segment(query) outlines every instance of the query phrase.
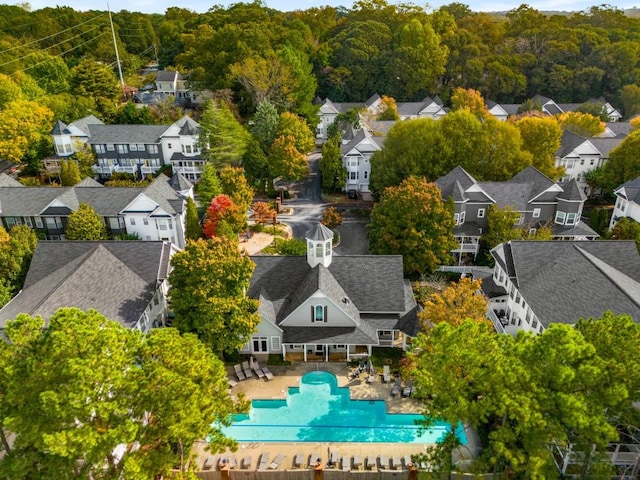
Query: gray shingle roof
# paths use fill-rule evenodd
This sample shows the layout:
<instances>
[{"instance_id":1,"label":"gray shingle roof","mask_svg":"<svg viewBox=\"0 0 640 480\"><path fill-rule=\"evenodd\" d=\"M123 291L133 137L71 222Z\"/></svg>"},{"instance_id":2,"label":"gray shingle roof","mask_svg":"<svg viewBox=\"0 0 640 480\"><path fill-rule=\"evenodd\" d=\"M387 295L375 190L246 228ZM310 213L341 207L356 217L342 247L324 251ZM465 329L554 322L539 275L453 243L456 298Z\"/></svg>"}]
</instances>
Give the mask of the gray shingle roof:
<instances>
[{"instance_id":1,"label":"gray shingle roof","mask_svg":"<svg viewBox=\"0 0 640 480\"><path fill-rule=\"evenodd\" d=\"M575 179L572 179L560 185L563 190L556 198L560 199L575 201L585 201L587 197L582 190L578 185Z\"/></svg>"},{"instance_id":2,"label":"gray shingle roof","mask_svg":"<svg viewBox=\"0 0 640 480\"><path fill-rule=\"evenodd\" d=\"M72 122L69 126L74 126L83 131L86 135L90 135L89 125L102 125L105 123L94 115L88 115Z\"/></svg>"},{"instance_id":3,"label":"gray shingle roof","mask_svg":"<svg viewBox=\"0 0 640 480\"><path fill-rule=\"evenodd\" d=\"M59 120L55 123L55 124L53 128L50 133L52 135L61 135L68 134L67 128L66 124Z\"/></svg>"},{"instance_id":4,"label":"gray shingle roof","mask_svg":"<svg viewBox=\"0 0 640 480\"><path fill-rule=\"evenodd\" d=\"M529 166L511 178L508 182L519 183L528 183L532 184L531 199L536 197L556 184L550 179L536 168L532 166Z\"/></svg>"},{"instance_id":5,"label":"gray shingle roof","mask_svg":"<svg viewBox=\"0 0 640 480\"><path fill-rule=\"evenodd\" d=\"M626 182L616 189L616 192L624 187L625 191L627 200L632 201L640 205L640 176L634 179Z\"/></svg>"},{"instance_id":6,"label":"gray shingle roof","mask_svg":"<svg viewBox=\"0 0 640 480\"><path fill-rule=\"evenodd\" d=\"M533 197L534 185L530 183L507 181L509 182L478 182L482 189L495 200L497 206L501 209L506 207L510 207L517 211L523 211L527 210L528 201Z\"/></svg>"},{"instance_id":7,"label":"gray shingle roof","mask_svg":"<svg viewBox=\"0 0 640 480\"><path fill-rule=\"evenodd\" d=\"M600 138L592 137L589 141L602 155L604 157L608 158L611 151L620 145L624 139L624 137L608 138Z\"/></svg>"},{"instance_id":8,"label":"gray shingle roof","mask_svg":"<svg viewBox=\"0 0 640 480\"><path fill-rule=\"evenodd\" d=\"M4 173L0 173L0 187L24 187L21 183L10 176Z\"/></svg>"},{"instance_id":9,"label":"gray shingle roof","mask_svg":"<svg viewBox=\"0 0 640 480\"><path fill-rule=\"evenodd\" d=\"M584 143L586 139L568 130L564 130L561 139L561 145L559 149L555 153L556 157L562 158L566 156L572 152L580 145Z\"/></svg>"},{"instance_id":10,"label":"gray shingle roof","mask_svg":"<svg viewBox=\"0 0 640 480\"><path fill-rule=\"evenodd\" d=\"M157 144L161 135L168 129L168 126L156 125L89 125L90 135L89 143L93 145L96 144L130 144L134 143L145 144Z\"/></svg>"},{"instance_id":11,"label":"gray shingle roof","mask_svg":"<svg viewBox=\"0 0 640 480\"><path fill-rule=\"evenodd\" d=\"M160 284L167 276L171 244L164 242L113 241L109 242L40 241L36 248L22 292L0 311L0 325L3 329L6 321L14 318L21 312L48 318L62 307L73 306L84 310L92 308L128 327L135 325Z\"/></svg>"},{"instance_id":12,"label":"gray shingle roof","mask_svg":"<svg viewBox=\"0 0 640 480\"><path fill-rule=\"evenodd\" d=\"M460 187L464 190L466 190L477 182L472 176L461 167L457 166L447 174L437 179L435 183L437 184L441 191L443 200L444 199L451 197L455 199L459 194L457 191Z\"/></svg>"},{"instance_id":13,"label":"gray shingle roof","mask_svg":"<svg viewBox=\"0 0 640 480\"><path fill-rule=\"evenodd\" d=\"M322 224L320 222L306 232L305 238L310 240L317 241L325 241L333 239L334 235L333 231Z\"/></svg>"},{"instance_id":14,"label":"gray shingle roof","mask_svg":"<svg viewBox=\"0 0 640 480\"><path fill-rule=\"evenodd\" d=\"M580 318L600 317L608 309L617 314L625 313L633 316L636 321L640 321L640 257L633 241L583 241L577 242L555 241L511 241L508 249L503 250L509 264L509 256L513 266L509 276L514 276L519 290L540 321L547 327L551 322L573 324Z\"/></svg>"}]
</instances>

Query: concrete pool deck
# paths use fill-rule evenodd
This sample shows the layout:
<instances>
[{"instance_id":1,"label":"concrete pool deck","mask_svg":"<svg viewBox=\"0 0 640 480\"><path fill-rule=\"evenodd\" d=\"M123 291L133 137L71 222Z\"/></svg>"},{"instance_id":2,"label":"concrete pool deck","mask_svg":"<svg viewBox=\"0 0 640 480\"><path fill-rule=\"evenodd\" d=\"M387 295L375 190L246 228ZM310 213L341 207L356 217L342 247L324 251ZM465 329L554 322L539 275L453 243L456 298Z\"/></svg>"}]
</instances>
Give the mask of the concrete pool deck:
<instances>
[{"instance_id":1,"label":"concrete pool deck","mask_svg":"<svg viewBox=\"0 0 640 480\"><path fill-rule=\"evenodd\" d=\"M381 374L377 376L374 382L368 384L366 375L353 379L347 378L351 369L345 362L313 363L298 362L286 367L268 366L275 377L271 380L260 379L255 375L249 379L238 382L229 392L235 399L241 393L246 400L263 399L285 399L288 387L299 387L301 377L306 373L318 370L328 371L336 375L339 387L349 387L351 400L386 400L387 413L422 413L422 402L412 398L403 398L401 394L394 397L390 395L392 383L383 383ZM239 464L244 457L251 456L251 466L245 470L256 471L260 455L265 452L270 454L270 462L277 454L282 454L286 457L277 470L300 470L293 465L294 457L299 454L304 455L306 468L310 454L318 454L326 465L330 451L338 451L340 457L360 455L363 464L367 456L378 457L385 454L390 461L394 456L402 458L407 455L425 454L430 444L423 444L350 442L346 443L328 442L239 442L237 452L212 453L206 450L207 442L199 442L194 448L197 455L197 471L201 470L206 461L215 471L219 457L233 455ZM471 458L471 444L475 443L471 435L467 434L469 445L461 449L470 451L466 458ZM237 380L233 367L227 367L228 377Z\"/></svg>"}]
</instances>

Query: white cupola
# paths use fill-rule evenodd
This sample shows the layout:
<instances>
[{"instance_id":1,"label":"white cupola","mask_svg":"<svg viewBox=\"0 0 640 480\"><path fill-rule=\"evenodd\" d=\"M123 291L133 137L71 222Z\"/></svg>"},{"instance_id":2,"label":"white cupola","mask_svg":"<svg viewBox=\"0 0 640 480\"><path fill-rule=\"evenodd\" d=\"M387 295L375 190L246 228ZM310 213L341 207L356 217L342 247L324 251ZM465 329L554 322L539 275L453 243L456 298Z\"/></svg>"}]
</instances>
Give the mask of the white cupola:
<instances>
[{"instance_id":1,"label":"white cupola","mask_svg":"<svg viewBox=\"0 0 640 480\"><path fill-rule=\"evenodd\" d=\"M310 267L314 268L316 265L321 264L326 267L330 266L332 259L332 243L334 234L330 229L320 223L319 223L307 232L305 237L307 242L307 260Z\"/></svg>"}]
</instances>

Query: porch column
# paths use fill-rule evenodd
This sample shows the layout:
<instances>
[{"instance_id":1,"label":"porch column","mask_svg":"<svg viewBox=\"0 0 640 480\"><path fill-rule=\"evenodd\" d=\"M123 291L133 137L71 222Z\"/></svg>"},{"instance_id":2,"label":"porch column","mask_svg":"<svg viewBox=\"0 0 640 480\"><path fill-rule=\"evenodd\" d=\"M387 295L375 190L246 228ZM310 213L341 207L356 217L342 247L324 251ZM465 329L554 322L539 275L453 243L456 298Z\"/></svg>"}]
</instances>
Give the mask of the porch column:
<instances>
[{"instance_id":1,"label":"porch column","mask_svg":"<svg viewBox=\"0 0 640 480\"><path fill-rule=\"evenodd\" d=\"M325 345L324 347L325 351L325 362L328 362L329 360L329 345Z\"/></svg>"},{"instance_id":2,"label":"porch column","mask_svg":"<svg viewBox=\"0 0 640 480\"><path fill-rule=\"evenodd\" d=\"M305 344L303 344L303 356L304 362L307 362L307 345Z\"/></svg>"},{"instance_id":3,"label":"porch column","mask_svg":"<svg viewBox=\"0 0 640 480\"><path fill-rule=\"evenodd\" d=\"M348 363L350 360L350 346L348 343L346 346L346 359Z\"/></svg>"},{"instance_id":4,"label":"porch column","mask_svg":"<svg viewBox=\"0 0 640 480\"><path fill-rule=\"evenodd\" d=\"M369 345L367 347L368 352L368 356L371 357L372 353L372 347L373 346Z\"/></svg>"},{"instance_id":5,"label":"porch column","mask_svg":"<svg viewBox=\"0 0 640 480\"><path fill-rule=\"evenodd\" d=\"M282 343L281 346L282 353L282 357L283 361L286 361L286 351L285 344Z\"/></svg>"}]
</instances>

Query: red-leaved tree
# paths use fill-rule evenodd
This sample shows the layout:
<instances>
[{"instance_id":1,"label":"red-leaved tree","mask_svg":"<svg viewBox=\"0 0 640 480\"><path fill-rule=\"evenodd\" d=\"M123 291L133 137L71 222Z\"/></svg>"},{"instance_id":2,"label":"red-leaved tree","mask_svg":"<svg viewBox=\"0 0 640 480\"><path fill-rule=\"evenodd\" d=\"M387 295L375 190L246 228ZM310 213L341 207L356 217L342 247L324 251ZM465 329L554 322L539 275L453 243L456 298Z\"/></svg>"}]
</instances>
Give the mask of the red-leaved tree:
<instances>
[{"instance_id":1,"label":"red-leaved tree","mask_svg":"<svg viewBox=\"0 0 640 480\"><path fill-rule=\"evenodd\" d=\"M231 236L239 234L245 223L244 214L241 210L231 199L228 195L222 194L213 198L210 205L207 210L203 227L203 232L206 238L226 236Z\"/></svg>"}]
</instances>

